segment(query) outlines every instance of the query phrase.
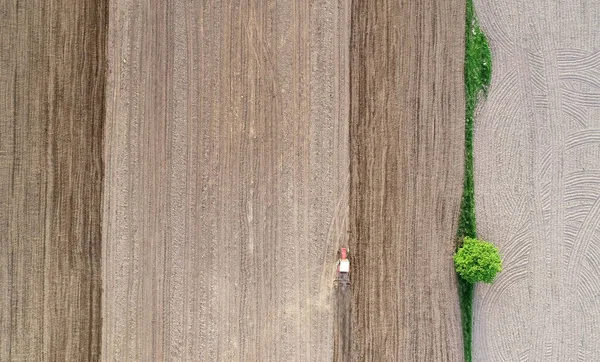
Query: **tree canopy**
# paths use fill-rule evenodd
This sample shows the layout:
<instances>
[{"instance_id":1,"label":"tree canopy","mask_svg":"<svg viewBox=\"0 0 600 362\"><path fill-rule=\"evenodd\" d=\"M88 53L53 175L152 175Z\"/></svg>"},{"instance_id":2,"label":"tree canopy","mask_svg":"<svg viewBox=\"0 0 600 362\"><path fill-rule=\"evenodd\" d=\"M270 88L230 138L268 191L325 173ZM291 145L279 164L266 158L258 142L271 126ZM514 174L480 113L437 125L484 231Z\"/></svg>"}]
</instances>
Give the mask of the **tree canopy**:
<instances>
[{"instance_id":1,"label":"tree canopy","mask_svg":"<svg viewBox=\"0 0 600 362\"><path fill-rule=\"evenodd\" d=\"M491 243L481 240L469 237L464 237L463 244L454 255L455 268L458 274L467 281L473 283L479 282L492 283L496 276L502 269L502 261L498 249Z\"/></svg>"}]
</instances>

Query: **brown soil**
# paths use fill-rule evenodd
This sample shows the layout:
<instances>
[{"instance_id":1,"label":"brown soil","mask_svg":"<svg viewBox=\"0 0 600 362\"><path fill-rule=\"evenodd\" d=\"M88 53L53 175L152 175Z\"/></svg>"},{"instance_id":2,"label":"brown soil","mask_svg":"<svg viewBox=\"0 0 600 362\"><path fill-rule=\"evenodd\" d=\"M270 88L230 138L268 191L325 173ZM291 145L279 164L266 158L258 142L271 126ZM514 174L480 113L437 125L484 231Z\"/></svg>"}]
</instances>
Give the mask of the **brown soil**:
<instances>
[{"instance_id":1,"label":"brown soil","mask_svg":"<svg viewBox=\"0 0 600 362\"><path fill-rule=\"evenodd\" d=\"M336 248L347 240L348 150L348 79L347 50L349 10L345 1L325 1L311 4L304 1L202 1L142 2L144 1L112 1L109 43L110 76L107 94L104 285L104 314L103 355L106 360L285 361L325 361L333 359L333 285Z\"/></svg>"},{"instance_id":2,"label":"brown soil","mask_svg":"<svg viewBox=\"0 0 600 362\"><path fill-rule=\"evenodd\" d=\"M335 320L333 332L334 334L334 352L333 361L351 361L352 344L351 335L352 327L351 323L352 309L352 296L350 287L339 287L335 294Z\"/></svg>"},{"instance_id":3,"label":"brown soil","mask_svg":"<svg viewBox=\"0 0 600 362\"><path fill-rule=\"evenodd\" d=\"M107 23L107 1L46 1L44 5L30 1L22 2L4 1L1 6L0 43L0 168L0 361L91 361L99 359L101 327L100 297L101 211L103 166L102 157L104 98L105 43Z\"/></svg>"},{"instance_id":4,"label":"brown soil","mask_svg":"<svg viewBox=\"0 0 600 362\"><path fill-rule=\"evenodd\" d=\"M1 95L0 189L2 204L0 263L0 361L79 361L98 360L131 361L193 360L198 361L459 361L462 357L458 303L451 258L462 186L464 109L462 72L464 1L353 2L351 26L349 0L303 1L109 1L46 1L45 5L5 2L2 8L0 78L7 92ZM334 292L336 249L350 244L353 286ZM350 92L353 108L349 118Z\"/></svg>"},{"instance_id":5,"label":"brown soil","mask_svg":"<svg viewBox=\"0 0 600 362\"><path fill-rule=\"evenodd\" d=\"M464 45L464 0L444 1L427 0L401 2L353 1L350 50L351 88L350 143L351 161L350 206L350 248L353 263L351 337L351 361L459 361L463 359L458 297L452 261L463 178L464 122L463 61Z\"/></svg>"}]
</instances>

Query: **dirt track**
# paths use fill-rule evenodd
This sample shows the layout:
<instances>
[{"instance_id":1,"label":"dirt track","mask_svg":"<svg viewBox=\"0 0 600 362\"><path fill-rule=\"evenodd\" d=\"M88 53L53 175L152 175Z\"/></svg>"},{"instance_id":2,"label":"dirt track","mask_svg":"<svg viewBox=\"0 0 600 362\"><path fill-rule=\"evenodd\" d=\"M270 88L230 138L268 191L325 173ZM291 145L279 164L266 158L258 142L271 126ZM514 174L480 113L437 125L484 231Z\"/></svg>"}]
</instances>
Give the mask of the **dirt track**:
<instances>
[{"instance_id":1,"label":"dirt track","mask_svg":"<svg viewBox=\"0 0 600 362\"><path fill-rule=\"evenodd\" d=\"M461 0L441 2L427 0L411 2L354 1L352 10L350 147L351 153L350 220L350 246L353 256L353 299L351 325L351 355L353 361L459 361L463 359L460 321L456 283L452 260L462 188L464 151L464 89L463 72L465 3Z\"/></svg>"},{"instance_id":2,"label":"dirt track","mask_svg":"<svg viewBox=\"0 0 600 362\"><path fill-rule=\"evenodd\" d=\"M0 7L0 83L0 289L0 361L98 361L100 349L100 274L103 111L106 23L106 1L79 1L46 1L45 8L33 1L3 1Z\"/></svg>"},{"instance_id":3,"label":"dirt track","mask_svg":"<svg viewBox=\"0 0 600 362\"><path fill-rule=\"evenodd\" d=\"M335 251L347 237L348 154L347 127L348 82L347 47L349 15L345 1L326 1L310 5L305 1L207 2L112 1L109 50L110 77L107 92L107 118L104 277L104 324L103 355L105 360L290 361L332 360L333 352L333 286Z\"/></svg>"},{"instance_id":4,"label":"dirt track","mask_svg":"<svg viewBox=\"0 0 600 362\"><path fill-rule=\"evenodd\" d=\"M475 138L475 161L477 213L480 236L496 243L504 256L504 271L492 286L477 288L474 323L474 361L596 361L600 355L600 299L600 182L600 48L600 35L597 30L600 10L596 1L506 1L476 1L476 8L489 38L493 53L493 78L489 96L476 119Z\"/></svg>"}]
</instances>

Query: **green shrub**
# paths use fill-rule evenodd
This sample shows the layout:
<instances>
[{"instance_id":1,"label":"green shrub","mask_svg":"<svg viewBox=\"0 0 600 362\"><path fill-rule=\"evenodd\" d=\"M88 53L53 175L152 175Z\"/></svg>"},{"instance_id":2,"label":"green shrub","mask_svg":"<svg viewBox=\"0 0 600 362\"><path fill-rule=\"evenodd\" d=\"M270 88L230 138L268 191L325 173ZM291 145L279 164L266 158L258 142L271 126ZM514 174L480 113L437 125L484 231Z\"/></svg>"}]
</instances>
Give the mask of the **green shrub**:
<instances>
[{"instance_id":1,"label":"green shrub","mask_svg":"<svg viewBox=\"0 0 600 362\"><path fill-rule=\"evenodd\" d=\"M454 257L455 267L457 272L462 278L471 283L481 282L490 283L494 281L496 274L502 270L502 262L497 248L491 243L481 240L469 237L465 237L461 248L455 253Z\"/></svg>"}]
</instances>

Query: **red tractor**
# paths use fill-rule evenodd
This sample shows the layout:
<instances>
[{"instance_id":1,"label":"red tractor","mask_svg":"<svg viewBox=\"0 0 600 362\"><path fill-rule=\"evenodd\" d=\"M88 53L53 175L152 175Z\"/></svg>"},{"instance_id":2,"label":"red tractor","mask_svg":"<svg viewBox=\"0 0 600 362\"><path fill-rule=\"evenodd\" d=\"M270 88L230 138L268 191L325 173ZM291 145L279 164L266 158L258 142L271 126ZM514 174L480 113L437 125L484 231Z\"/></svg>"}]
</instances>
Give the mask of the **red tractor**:
<instances>
[{"instance_id":1,"label":"red tractor","mask_svg":"<svg viewBox=\"0 0 600 362\"><path fill-rule=\"evenodd\" d=\"M348 259L348 248L341 248L338 253L339 253L339 259L337 263L337 276L336 280L338 284L345 287L351 284L349 276L350 268L350 263Z\"/></svg>"}]
</instances>

